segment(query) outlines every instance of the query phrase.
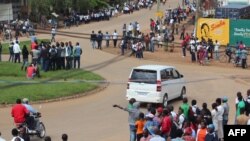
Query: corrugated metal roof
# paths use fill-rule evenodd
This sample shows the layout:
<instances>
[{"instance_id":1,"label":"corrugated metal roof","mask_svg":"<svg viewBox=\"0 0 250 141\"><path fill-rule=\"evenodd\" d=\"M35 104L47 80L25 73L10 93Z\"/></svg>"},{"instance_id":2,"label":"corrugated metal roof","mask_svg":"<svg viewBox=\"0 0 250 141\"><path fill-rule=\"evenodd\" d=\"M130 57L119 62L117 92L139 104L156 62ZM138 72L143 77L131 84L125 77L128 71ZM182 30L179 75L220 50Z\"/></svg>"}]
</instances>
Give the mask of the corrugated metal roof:
<instances>
[{"instance_id":1,"label":"corrugated metal roof","mask_svg":"<svg viewBox=\"0 0 250 141\"><path fill-rule=\"evenodd\" d=\"M250 5L236 4L230 4L228 5L220 7L223 8L228 8L237 9L241 9L247 7L249 7Z\"/></svg>"}]
</instances>

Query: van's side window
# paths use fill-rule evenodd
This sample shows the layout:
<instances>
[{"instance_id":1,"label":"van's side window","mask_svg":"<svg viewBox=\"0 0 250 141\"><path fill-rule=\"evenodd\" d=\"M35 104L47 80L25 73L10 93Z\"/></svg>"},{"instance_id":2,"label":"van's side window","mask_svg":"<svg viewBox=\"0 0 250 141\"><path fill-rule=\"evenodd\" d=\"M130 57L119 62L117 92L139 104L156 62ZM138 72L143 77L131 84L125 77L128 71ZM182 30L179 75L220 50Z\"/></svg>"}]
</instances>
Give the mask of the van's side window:
<instances>
[{"instance_id":1,"label":"van's side window","mask_svg":"<svg viewBox=\"0 0 250 141\"><path fill-rule=\"evenodd\" d=\"M167 79L173 79L173 74L171 69L167 69L166 71Z\"/></svg>"},{"instance_id":2,"label":"van's side window","mask_svg":"<svg viewBox=\"0 0 250 141\"><path fill-rule=\"evenodd\" d=\"M161 81L166 81L168 79L167 75L166 70L161 70L160 74L161 72Z\"/></svg>"},{"instance_id":3,"label":"van's side window","mask_svg":"<svg viewBox=\"0 0 250 141\"><path fill-rule=\"evenodd\" d=\"M175 70L174 69L172 70L173 76L174 79L178 79L180 77L179 73Z\"/></svg>"}]
</instances>

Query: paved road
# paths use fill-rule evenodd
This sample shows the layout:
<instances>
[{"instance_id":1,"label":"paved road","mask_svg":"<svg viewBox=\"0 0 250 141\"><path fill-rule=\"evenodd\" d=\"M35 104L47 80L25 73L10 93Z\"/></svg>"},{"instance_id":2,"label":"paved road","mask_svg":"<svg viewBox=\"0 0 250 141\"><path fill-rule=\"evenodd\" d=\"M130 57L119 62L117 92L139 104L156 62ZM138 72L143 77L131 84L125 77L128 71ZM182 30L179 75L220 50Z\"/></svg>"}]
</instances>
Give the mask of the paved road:
<instances>
[{"instance_id":1,"label":"paved road","mask_svg":"<svg viewBox=\"0 0 250 141\"><path fill-rule=\"evenodd\" d=\"M127 113L113 108L112 105L116 103L121 105L126 106L127 102L125 98L126 83L122 84L110 84L109 87L102 91L95 94L76 99L57 102L33 105L43 114L43 120L47 129L47 134L51 136L53 140L60 140L61 133L68 133L71 141L118 141L116 140L124 141L128 140L129 134L127 120ZM204 66L204 67L199 66L196 64L177 64L173 61L159 62L144 60L139 60L132 58L124 58L96 50L92 50L88 40L78 39L74 39L66 37L58 37L62 40L70 40L74 42L79 41L83 49L84 54L83 55L82 62L83 68L87 68L101 75L109 81L117 81L126 82L131 68L143 64L155 64L172 65L176 66L185 77L188 82L187 90L188 98L192 99L194 98L198 100L198 105L200 105L204 102L208 102L210 108L210 103L214 101L215 98L227 95L230 99L229 101L232 111L230 111L230 122L233 122L233 116L235 111L234 106L235 92L240 91L245 93L246 89L250 86L248 82L241 79L233 79L235 76L250 77L249 71L238 69L228 69ZM95 23L81 26L77 28L72 28L71 31L78 32L90 33L94 27L96 31L100 29L104 32L107 31L111 32L115 29L120 30L124 22L128 23L135 20L141 24L142 29L148 28L148 19L154 16L154 11L142 10L131 15L125 15L116 19L106 22ZM13 126L13 122L10 116L10 108L0 108L0 130L3 136L8 140L11 138L10 133ZM172 102L176 109L176 111L181 102L179 101ZM87 67L95 64L99 64L98 66L94 67ZM171 5L178 4L173 2Z\"/></svg>"}]
</instances>

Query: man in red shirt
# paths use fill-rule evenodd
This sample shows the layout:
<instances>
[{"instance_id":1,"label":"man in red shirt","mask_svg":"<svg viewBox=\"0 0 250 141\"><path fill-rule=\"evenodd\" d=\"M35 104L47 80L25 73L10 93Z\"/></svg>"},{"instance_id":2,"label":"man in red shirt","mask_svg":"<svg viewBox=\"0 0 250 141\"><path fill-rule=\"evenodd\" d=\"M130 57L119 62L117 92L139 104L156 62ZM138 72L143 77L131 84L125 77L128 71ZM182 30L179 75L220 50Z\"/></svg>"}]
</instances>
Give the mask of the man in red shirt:
<instances>
[{"instance_id":1,"label":"man in red shirt","mask_svg":"<svg viewBox=\"0 0 250 141\"><path fill-rule=\"evenodd\" d=\"M166 109L164 109L163 112L163 117L161 127L161 131L164 138L168 138L168 137L170 134L171 129L172 125L172 123L171 119L169 115L169 111Z\"/></svg>"},{"instance_id":2,"label":"man in red shirt","mask_svg":"<svg viewBox=\"0 0 250 141\"><path fill-rule=\"evenodd\" d=\"M25 122L25 118L27 114L28 116L29 112L24 105L21 104L21 99L17 99L16 101L16 105L13 106L11 112L11 114L14 119L15 124L25 123L23 122Z\"/></svg>"}]
</instances>

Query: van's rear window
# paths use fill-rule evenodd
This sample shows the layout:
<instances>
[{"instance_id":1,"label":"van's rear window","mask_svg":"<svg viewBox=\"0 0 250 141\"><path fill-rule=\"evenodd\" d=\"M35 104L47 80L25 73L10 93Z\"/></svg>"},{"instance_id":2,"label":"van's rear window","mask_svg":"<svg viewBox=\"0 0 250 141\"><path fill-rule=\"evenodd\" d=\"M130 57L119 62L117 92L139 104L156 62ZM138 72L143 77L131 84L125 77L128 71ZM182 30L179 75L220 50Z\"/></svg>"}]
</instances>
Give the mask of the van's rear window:
<instances>
[{"instance_id":1,"label":"van's rear window","mask_svg":"<svg viewBox=\"0 0 250 141\"><path fill-rule=\"evenodd\" d=\"M152 70L146 70L138 69L134 69L132 73L132 75L130 81L133 82L143 83L156 84L157 80L157 72Z\"/></svg>"}]
</instances>

